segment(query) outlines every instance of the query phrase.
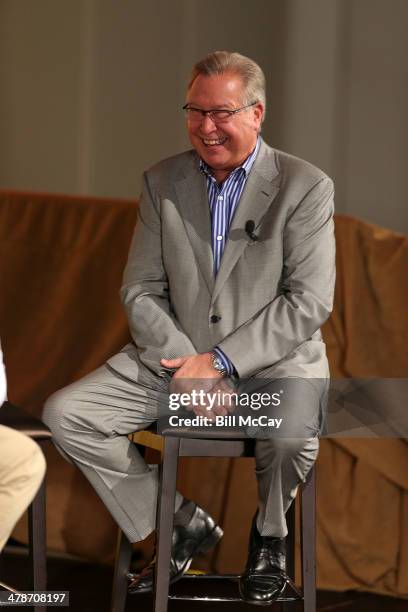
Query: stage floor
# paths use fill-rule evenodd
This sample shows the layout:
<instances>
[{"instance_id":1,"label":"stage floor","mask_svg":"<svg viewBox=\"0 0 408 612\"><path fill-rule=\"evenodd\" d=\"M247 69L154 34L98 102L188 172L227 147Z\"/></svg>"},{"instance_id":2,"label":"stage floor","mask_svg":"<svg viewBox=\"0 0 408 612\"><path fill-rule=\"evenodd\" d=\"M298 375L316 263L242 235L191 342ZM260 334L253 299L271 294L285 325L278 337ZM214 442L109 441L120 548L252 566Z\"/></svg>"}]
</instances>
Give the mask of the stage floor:
<instances>
[{"instance_id":1,"label":"stage floor","mask_svg":"<svg viewBox=\"0 0 408 612\"><path fill-rule=\"evenodd\" d=\"M70 590L70 607L61 609L68 609L72 612L110 612L110 594L113 570L110 566L92 564L74 559L50 556L48 563L48 590ZM318 612L408 612L408 601L358 592L347 592L341 593L325 591L318 591ZM0 558L0 580L21 590L29 588L29 563L25 549L10 547L5 550ZM257 610L254 606L235 601L219 602L195 602L172 599L169 604L169 612L190 612L194 610L206 612L209 608L213 612L245 612ZM152 598L150 594L128 597L126 612L149 612L152 608ZM214 594L227 592L234 596L236 584L222 584L212 580L210 593ZM190 578L182 585L174 585L173 593L188 592L193 586ZM298 612L302 610L301 602L291 603L291 611ZM270 610L279 610L281 605L275 604ZM32 610L25 607L24 610Z\"/></svg>"}]
</instances>

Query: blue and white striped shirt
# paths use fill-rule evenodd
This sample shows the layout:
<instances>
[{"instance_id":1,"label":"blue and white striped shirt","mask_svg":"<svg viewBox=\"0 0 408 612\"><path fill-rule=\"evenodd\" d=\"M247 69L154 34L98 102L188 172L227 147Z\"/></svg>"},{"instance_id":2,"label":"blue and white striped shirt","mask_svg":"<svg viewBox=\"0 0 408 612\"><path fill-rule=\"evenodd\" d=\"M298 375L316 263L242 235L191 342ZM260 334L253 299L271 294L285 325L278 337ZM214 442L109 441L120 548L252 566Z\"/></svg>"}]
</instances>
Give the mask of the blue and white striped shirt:
<instances>
[{"instance_id":1,"label":"blue and white striped shirt","mask_svg":"<svg viewBox=\"0 0 408 612\"><path fill-rule=\"evenodd\" d=\"M210 207L212 224L212 245L214 265L214 275L216 276L219 270L231 223L250 172L257 156L260 145L260 138L258 138L254 149L241 166L233 170L221 185L219 185L211 172L211 168L200 158L200 168L206 176L208 197ZM215 346L214 350L223 362L228 374L232 374L235 369L232 363L222 350Z\"/></svg>"}]
</instances>

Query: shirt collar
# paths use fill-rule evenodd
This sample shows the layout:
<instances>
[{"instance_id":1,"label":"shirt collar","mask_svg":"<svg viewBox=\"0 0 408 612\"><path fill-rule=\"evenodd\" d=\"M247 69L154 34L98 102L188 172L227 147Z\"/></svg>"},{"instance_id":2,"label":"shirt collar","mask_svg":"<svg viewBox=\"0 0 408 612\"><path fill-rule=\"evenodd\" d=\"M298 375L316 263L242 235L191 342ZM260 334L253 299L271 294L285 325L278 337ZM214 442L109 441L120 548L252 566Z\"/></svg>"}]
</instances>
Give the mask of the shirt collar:
<instances>
[{"instance_id":1,"label":"shirt collar","mask_svg":"<svg viewBox=\"0 0 408 612\"><path fill-rule=\"evenodd\" d=\"M249 174L256 159L260 146L261 138L258 136L256 144L254 149L241 165L233 170L229 176L237 173L241 170L243 170L247 179ZM209 177L214 178L211 169L204 160L200 158L199 163L199 167L201 171Z\"/></svg>"}]
</instances>

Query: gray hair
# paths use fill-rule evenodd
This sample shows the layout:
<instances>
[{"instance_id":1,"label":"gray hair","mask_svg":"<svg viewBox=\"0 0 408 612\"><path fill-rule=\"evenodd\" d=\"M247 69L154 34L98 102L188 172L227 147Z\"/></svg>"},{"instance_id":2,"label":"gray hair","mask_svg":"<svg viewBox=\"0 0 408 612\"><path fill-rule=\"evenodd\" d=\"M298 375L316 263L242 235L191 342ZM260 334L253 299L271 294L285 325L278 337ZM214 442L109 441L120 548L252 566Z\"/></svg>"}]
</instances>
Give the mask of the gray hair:
<instances>
[{"instance_id":1,"label":"gray hair","mask_svg":"<svg viewBox=\"0 0 408 612\"><path fill-rule=\"evenodd\" d=\"M216 51L209 54L203 59L196 63L193 67L189 84L188 91L198 75L213 76L228 73L236 74L242 79L244 88L244 94L243 105L257 102L261 103L264 109L263 120L265 116L266 104L266 96L265 89L266 85L264 73L257 63L251 59L236 52L222 51Z\"/></svg>"}]
</instances>

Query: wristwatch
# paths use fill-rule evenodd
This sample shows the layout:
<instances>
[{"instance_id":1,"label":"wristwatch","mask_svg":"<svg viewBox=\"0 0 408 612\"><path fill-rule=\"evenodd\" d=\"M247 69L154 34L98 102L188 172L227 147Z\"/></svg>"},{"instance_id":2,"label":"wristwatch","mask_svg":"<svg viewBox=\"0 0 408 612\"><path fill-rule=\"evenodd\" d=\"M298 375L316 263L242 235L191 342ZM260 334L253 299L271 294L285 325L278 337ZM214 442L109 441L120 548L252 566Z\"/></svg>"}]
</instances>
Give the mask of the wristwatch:
<instances>
[{"instance_id":1,"label":"wristwatch","mask_svg":"<svg viewBox=\"0 0 408 612\"><path fill-rule=\"evenodd\" d=\"M216 371L220 373L224 376L227 376L228 372L218 354L212 351L211 355L212 365Z\"/></svg>"}]
</instances>

